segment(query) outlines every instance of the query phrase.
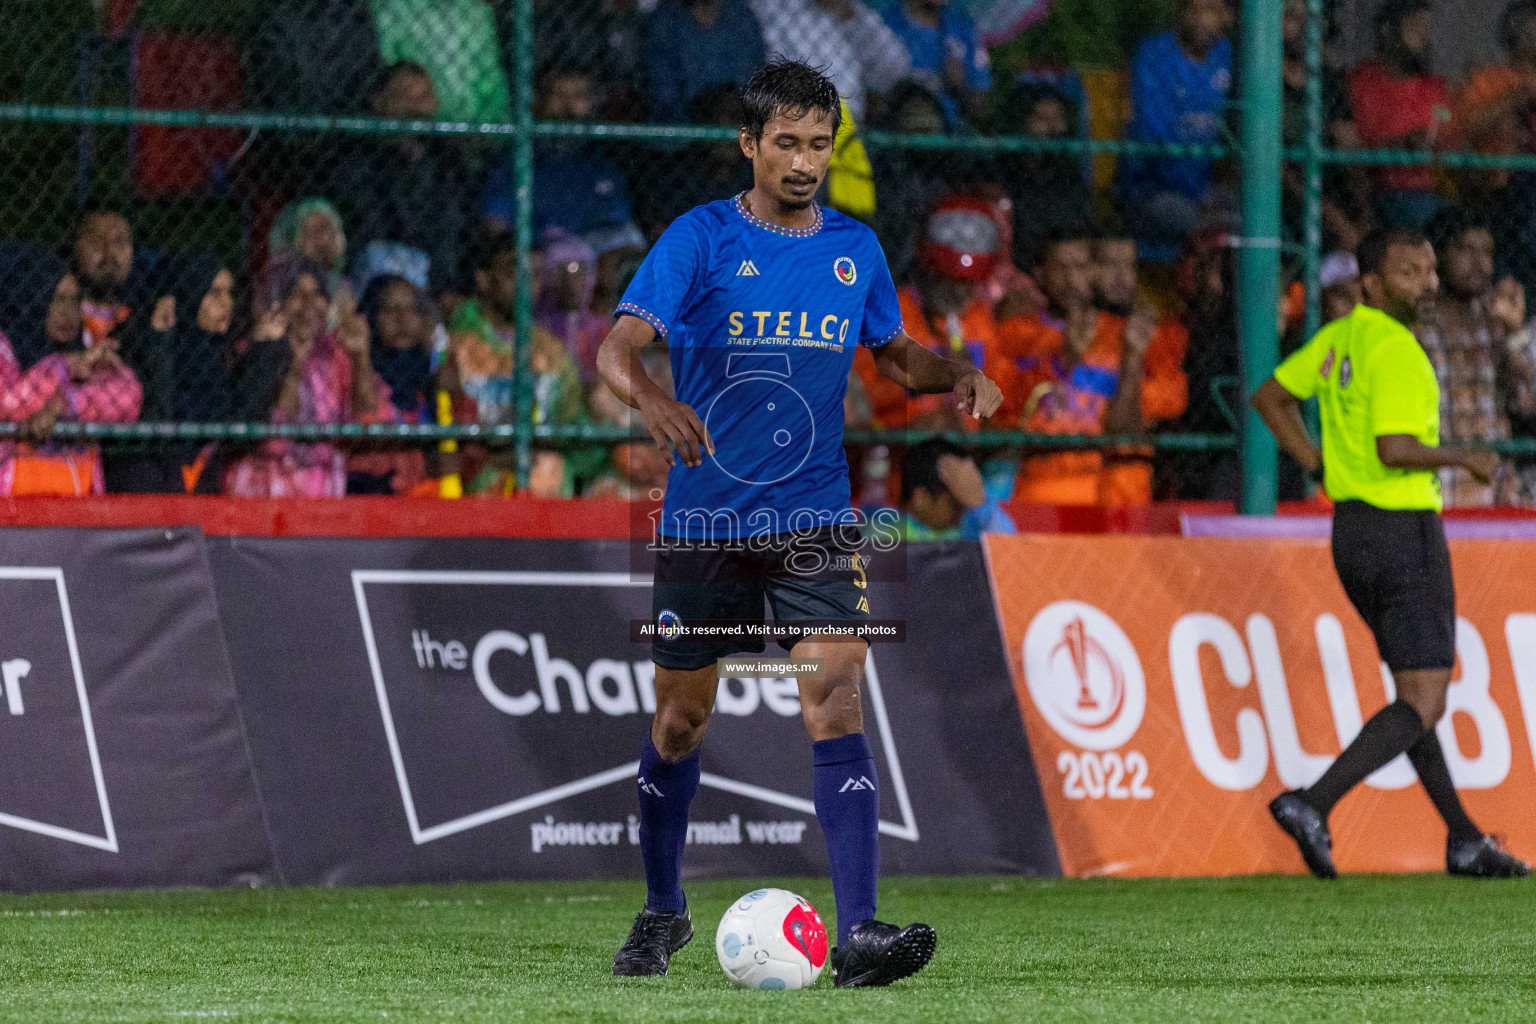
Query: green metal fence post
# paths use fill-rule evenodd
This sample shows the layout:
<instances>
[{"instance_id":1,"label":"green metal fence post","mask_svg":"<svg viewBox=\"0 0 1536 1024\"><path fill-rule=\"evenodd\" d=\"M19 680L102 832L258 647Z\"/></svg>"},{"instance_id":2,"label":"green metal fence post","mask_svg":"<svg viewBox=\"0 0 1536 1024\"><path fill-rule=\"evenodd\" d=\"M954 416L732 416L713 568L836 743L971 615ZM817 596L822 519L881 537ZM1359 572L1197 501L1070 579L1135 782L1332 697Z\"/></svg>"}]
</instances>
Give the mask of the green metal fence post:
<instances>
[{"instance_id":1,"label":"green metal fence post","mask_svg":"<svg viewBox=\"0 0 1536 1024\"><path fill-rule=\"evenodd\" d=\"M515 238L517 258L517 280L514 323L516 336L513 385L516 402L516 483L519 490L528 487L533 435L533 386L530 359L532 336L532 268L530 251L532 246L533 102L533 0L516 0L514 33L515 39L515 200Z\"/></svg>"},{"instance_id":2,"label":"green metal fence post","mask_svg":"<svg viewBox=\"0 0 1536 1024\"><path fill-rule=\"evenodd\" d=\"M1322 106L1322 70L1323 0L1308 0L1305 31L1306 111L1303 170L1305 195L1303 217L1303 279L1305 291L1305 305L1303 321L1303 339L1310 340L1321 327L1321 296L1320 275L1322 236L1322 144L1324 113ZM1303 420L1316 437L1320 430L1319 410L1315 400L1309 400L1303 407Z\"/></svg>"},{"instance_id":3,"label":"green metal fence post","mask_svg":"<svg viewBox=\"0 0 1536 1024\"><path fill-rule=\"evenodd\" d=\"M1251 394L1272 372L1278 360L1277 316L1279 293L1279 247L1282 158L1281 117L1282 73L1281 20L1283 0L1242 0L1240 62L1242 133L1241 173L1243 237L1238 255L1237 290L1245 388ZM1274 511L1277 491L1277 447L1261 420L1250 410L1245 417L1242 441L1242 513L1269 514Z\"/></svg>"},{"instance_id":4,"label":"green metal fence post","mask_svg":"<svg viewBox=\"0 0 1536 1024\"><path fill-rule=\"evenodd\" d=\"M1321 319L1319 273L1321 259L1322 151L1323 118L1322 101L1322 56L1323 0L1308 0L1305 33L1306 101L1305 145L1306 157L1303 166L1305 185L1303 256L1303 276L1306 292L1304 336L1308 340L1319 330Z\"/></svg>"}]
</instances>

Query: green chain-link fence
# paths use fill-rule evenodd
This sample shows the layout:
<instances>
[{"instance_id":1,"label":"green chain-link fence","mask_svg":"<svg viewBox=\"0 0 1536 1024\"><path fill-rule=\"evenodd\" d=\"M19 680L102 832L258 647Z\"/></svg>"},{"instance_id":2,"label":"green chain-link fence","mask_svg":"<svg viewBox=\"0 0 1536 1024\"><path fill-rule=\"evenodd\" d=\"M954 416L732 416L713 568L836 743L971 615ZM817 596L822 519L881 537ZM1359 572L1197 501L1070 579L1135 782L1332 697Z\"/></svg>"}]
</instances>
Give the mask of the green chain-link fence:
<instances>
[{"instance_id":1,"label":"green chain-link fence","mask_svg":"<svg viewBox=\"0 0 1536 1024\"><path fill-rule=\"evenodd\" d=\"M1050 452L1084 452L1152 474L1149 495L1232 499L1239 489L1244 366L1237 265L1243 259L1237 97L1245 69L1230 59L1225 103L1196 145L1149 141L1123 122L1131 68L1063 68L1022 46L997 47L990 70L963 48L932 56L881 0L263 0L17 0L0 13L0 200L5 328L22 374L51 353L66 357L66 375L107 377L121 361L137 387L69 388L0 416L5 434L104 442L108 488L246 493L436 492L451 473L473 492L530 486L539 493L636 494L654 484L660 471L637 427L597 386L591 360L629 275L673 216L751 184L736 146L736 88L764 56L778 51L829 66L858 128L841 146L823 200L874 225L929 343L959 358L982 361L981 348L1027 345L996 322L1013 313L1048 322L1061 304L1029 278L1041 242L1089 220L1101 228L1092 256L1104 268L1097 303L1156 325L1146 358L1146 434L1107 437L1040 415L970 433L943 406L895 403L855 379L847 437L854 474L875 489L890 451L936 431L977 449L1002 469ZM1309 69L1298 106L1287 78L1284 268L1307 287L1289 342L1317 325L1326 298L1318 280L1360 168L1430 163L1438 174L1490 168L1536 169L1533 158L1341 148L1325 106L1324 5L1312 0L1300 59ZM992 274L957 278L926 252L930 211L945 205L990 217L1002 242ZM1211 176L1207 201L1149 224L1147 201L1124 184L1130 169L1176 165ZM83 287L88 337L117 339L115 355L93 354L47 314L67 269ZM1113 296L1119 241L1137 236L1139 288ZM1280 0L1250 0L1243 14L1280 21ZM1300 473L1281 471L1280 496L1301 496ZM1047 27L1068 19L1062 0ZM1157 8L1170 27L1178 5ZM993 323L970 319L979 303Z\"/></svg>"}]
</instances>

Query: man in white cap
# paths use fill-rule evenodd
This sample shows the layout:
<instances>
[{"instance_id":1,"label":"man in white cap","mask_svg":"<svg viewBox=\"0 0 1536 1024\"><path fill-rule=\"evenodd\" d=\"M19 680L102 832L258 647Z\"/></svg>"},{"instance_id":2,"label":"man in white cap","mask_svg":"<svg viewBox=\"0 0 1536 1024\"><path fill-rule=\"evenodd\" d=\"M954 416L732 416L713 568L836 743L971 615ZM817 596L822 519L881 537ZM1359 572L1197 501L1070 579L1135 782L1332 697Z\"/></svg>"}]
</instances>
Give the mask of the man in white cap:
<instances>
[{"instance_id":1,"label":"man in white cap","mask_svg":"<svg viewBox=\"0 0 1536 1024\"><path fill-rule=\"evenodd\" d=\"M1357 257L1347 251L1336 251L1329 254L1322 262L1319 272L1322 324L1327 325L1350 314L1356 305L1363 301Z\"/></svg>"}]
</instances>

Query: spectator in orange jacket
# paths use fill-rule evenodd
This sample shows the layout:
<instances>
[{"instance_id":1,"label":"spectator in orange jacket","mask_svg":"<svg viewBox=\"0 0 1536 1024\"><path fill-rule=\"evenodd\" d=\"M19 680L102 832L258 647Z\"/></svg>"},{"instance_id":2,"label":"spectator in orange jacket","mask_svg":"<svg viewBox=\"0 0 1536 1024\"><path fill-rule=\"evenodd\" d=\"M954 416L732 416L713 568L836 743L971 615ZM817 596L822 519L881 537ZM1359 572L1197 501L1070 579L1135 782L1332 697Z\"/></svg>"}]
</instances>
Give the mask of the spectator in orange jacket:
<instances>
[{"instance_id":1,"label":"spectator in orange jacket","mask_svg":"<svg viewBox=\"0 0 1536 1024\"><path fill-rule=\"evenodd\" d=\"M1143 306L1125 318L1094 308L1096 268L1090 231L1068 228L1053 232L1041 242L1033 272L1047 299L1047 308L1035 317L1009 324L1002 334L1006 340L986 372L996 380L1014 383L997 418L1000 425L1053 434L1142 434L1151 422L1179 415L1187 398L1185 382L1177 367L1150 367L1145 360L1157 325L1156 316ZM1096 449L1039 453L1023 460L1014 492L1016 500L1069 504L1141 504L1151 501L1151 466L1144 448L1103 452Z\"/></svg>"},{"instance_id":2,"label":"spectator in orange jacket","mask_svg":"<svg viewBox=\"0 0 1536 1024\"><path fill-rule=\"evenodd\" d=\"M1186 380L1181 369L1188 343L1188 328L1177 316L1164 316L1142 295L1135 239L1127 233L1108 231L1096 238L1092 249L1095 268L1094 289L1094 305L1100 310L1128 320L1140 315L1153 317L1157 325L1147 348L1144 364L1152 375L1171 384L1167 394L1158 396L1164 404L1148 411L1149 418L1160 421L1180 416L1187 404Z\"/></svg>"},{"instance_id":3,"label":"spectator in orange jacket","mask_svg":"<svg viewBox=\"0 0 1536 1024\"><path fill-rule=\"evenodd\" d=\"M952 195L941 202L929 217L918 245L914 282L898 291L906 334L936 353L977 367L994 366L1002 335L983 285L992 275L999 261L1000 235L991 205L972 195ZM878 373L868 350L860 349L854 364L870 401L874 423L881 428L907 426L915 429L976 430L980 423L959 411L951 395L909 395L905 388ZM998 386L1008 389L1006 376Z\"/></svg>"},{"instance_id":4,"label":"spectator in orange jacket","mask_svg":"<svg viewBox=\"0 0 1536 1024\"><path fill-rule=\"evenodd\" d=\"M1479 152L1497 155L1511 155L1531 152L1536 138L1536 1L1515 0L1506 7L1501 20L1501 39L1508 58L1506 63L1489 65L1474 72L1457 98L1453 116L1459 138ZM1490 196L1510 182L1509 169L1492 169L1467 176L1481 191Z\"/></svg>"}]
</instances>

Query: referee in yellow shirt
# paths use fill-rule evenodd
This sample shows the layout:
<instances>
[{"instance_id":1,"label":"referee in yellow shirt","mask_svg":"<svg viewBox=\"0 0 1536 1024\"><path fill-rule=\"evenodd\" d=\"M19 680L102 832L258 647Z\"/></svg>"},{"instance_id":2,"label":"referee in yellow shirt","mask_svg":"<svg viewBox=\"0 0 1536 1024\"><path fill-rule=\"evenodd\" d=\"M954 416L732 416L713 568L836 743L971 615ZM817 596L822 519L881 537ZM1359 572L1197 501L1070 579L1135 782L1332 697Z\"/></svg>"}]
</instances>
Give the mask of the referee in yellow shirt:
<instances>
[{"instance_id":1,"label":"referee in yellow shirt","mask_svg":"<svg viewBox=\"0 0 1536 1024\"><path fill-rule=\"evenodd\" d=\"M1529 866L1506 852L1470 820L1456 793L1435 728L1444 713L1455 659L1455 596L1450 557L1440 518L1439 467L1463 467L1485 483L1497 469L1498 457L1487 450L1439 445L1439 388L1433 366L1410 330L1421 298L1437 289L1435 252L1421 234L1400 230L1379 230L1361 242L1357 255L1366 303L1323 329L1256 391L1251 402L1285 450L1312 474L1321 472L1325 490L1335 504L1331 546L1335 567L1346 594L1367 624L1394 679L1397 699L1370 719L1359 734L1312 786L1280 795L1269 805L1276 822L1295 840L1308 867L1320 878L1336 878L1327 815L1346 792L1404 752L1447 827L1447 869L1451 874L1504 878L1528 875ZM1310 439L1300 415L1300 402L1315 395L1320 403L1322 451Z\"/></svg>"}]
</instances>

